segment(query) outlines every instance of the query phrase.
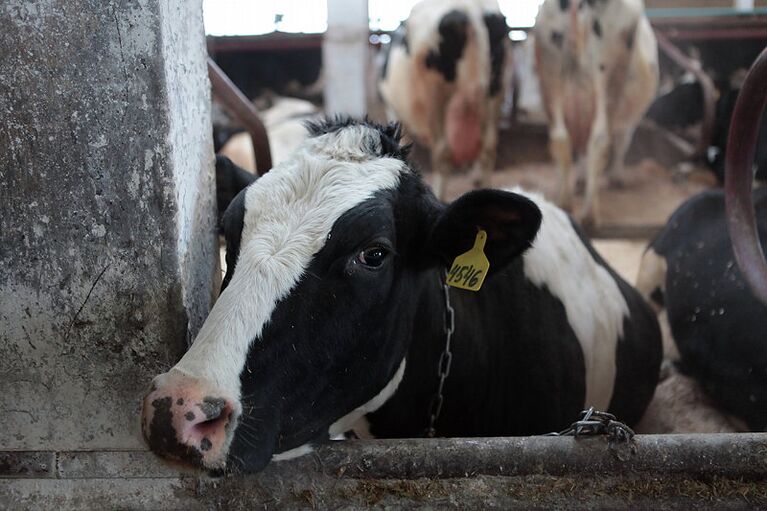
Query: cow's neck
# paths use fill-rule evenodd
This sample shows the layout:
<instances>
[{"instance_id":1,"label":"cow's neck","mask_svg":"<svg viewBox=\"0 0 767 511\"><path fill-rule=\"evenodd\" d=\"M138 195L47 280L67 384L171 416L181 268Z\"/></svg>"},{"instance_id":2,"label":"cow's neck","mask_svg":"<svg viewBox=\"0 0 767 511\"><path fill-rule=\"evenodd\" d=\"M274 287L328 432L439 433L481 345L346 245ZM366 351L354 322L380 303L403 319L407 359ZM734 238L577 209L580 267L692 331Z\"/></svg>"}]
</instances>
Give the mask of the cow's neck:
<instances>
[{"instance_id":1,"label":"cow's neck","mask_svg":"<svg viewBox=\"0 0 767 511\"><path fill-rule=\"evenodd\" d=\"M439 381L438 366L440 357L445 350L446 334L444 318L446 307L442 285L444 278L439 270L428 271L420 285L421 296L406 360L405 375L396 393L376 412L368 415L372 435L409 437L426 433L429 423L428 418L431 401L436 394ZM445 406L472 408L472 392L456 392L467 378L467 373L487 374L492 368L487 365L493 359L484 356L485 344L480 341L488 328L493 328L496 321L487 305L494 293L492 289L500 283L495 279L488 279L479 293L450 288L450 302L455 311L455 330L452 340L452 368L446 381ZM503 270L504 277L500 279L507 287L509 282L524 278L520 261ZM447 434L437 427L437 435Z\"/></svg>"}]
</instances>

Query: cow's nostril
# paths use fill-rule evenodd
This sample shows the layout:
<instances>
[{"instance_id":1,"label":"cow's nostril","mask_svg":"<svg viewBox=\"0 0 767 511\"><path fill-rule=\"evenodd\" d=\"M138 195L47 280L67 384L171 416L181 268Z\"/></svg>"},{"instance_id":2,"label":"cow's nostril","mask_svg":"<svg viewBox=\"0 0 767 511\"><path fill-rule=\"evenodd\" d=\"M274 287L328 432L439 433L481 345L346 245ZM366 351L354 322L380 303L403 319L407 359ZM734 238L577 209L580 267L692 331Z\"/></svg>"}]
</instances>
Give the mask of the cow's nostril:
<instances>
[{"instance_id":1,"label":"cow's nostril","mask_svg":"<svg viewBox=\"0 0 767 511\"><path fill-rule=\"evenodd\" d=\"M198 432L204 435L213 433L222 429L228 429L228 421L231 414L222 414L208 420L204 420L193 425L194 429Z\"/></svg>"},{"instance_id":2,"label":"cow's nostril","mask_svg":"<svg viewBox=\"0 0 767 511\"><path fill-rule=\"evenodd\" d=\"M207 421L214 420L221 416L227 405L226 399L222 398L205 397L199 406Z\"/></svg>"},{"instance_id":3,"label":"cow's nostril","mask_svg":"<svg viewBox=\"0 0 767 511\"><path fill-rule=\"evenodd\" d=\"M218 432L224 431L228 432L231 426L230 422L232 418L234 407L224 398L205 397L198 406L199 410L187 411L183 417L189 422L189 428L198 435L204 437L216 434Z\"/></svg>"}]
</instances>

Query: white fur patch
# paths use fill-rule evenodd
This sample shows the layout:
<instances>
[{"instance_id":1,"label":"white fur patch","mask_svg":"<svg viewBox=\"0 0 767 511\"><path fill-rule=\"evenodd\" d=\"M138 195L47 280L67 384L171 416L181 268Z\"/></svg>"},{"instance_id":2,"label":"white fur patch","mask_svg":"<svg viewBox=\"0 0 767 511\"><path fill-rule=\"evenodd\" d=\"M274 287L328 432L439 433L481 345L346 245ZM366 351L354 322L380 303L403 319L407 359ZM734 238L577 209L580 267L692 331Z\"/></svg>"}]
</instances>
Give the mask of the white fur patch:
<instances>
[{"instance_id":1,"label":"white fur patch","mask_svg":"<svg viewBox=\"0 0 767 511\"><path fill-rule=\"evenodd\" d=\"M374 411L381 407L394 393L401 382L404 375L406 363L406 359L403 359L398 369L393 377L387 385L373 399L352 411L332 424L329 429L329 436L332 438L344 433L353 429L360 419L362 419L366 414Z\"/></svg>"},{"instance_id":2,"label":"white fur patch","mask_svg":"<svg viewBox=\"0 0 767 511\"><path fill-rule=\"evenodd\" d=\"M314 450L312 446L308 444L305 444L300 446L278 454L273 455L272 458L273 461L283 461L288 460L302 456L310 453Z\"/></svg>"},{"instance_id":3,"label":"white fur patch","mask_svg":"<svg viewBox=\"0 0 767 511\"><path fill-rule=\"evenodd\" d=\"M288 295L304 273L312 258L324 245L334 223L341 215L381 190L396 188L402 173L408 171L406 164L398 159L375 156L365 151L366 144L380 147L380 133L366 126L350 126L306 141L294 155L254 183L246 192L244 224L236 270L229 284L212 309L194 343L175 368L191 376L207 380L234 398L240 397L240 374L245 365L250 343L260 335L277 302Z\"/></svg>"},{"instance_id":4,"label":"white fur patch","mask_svg":"<svg viewBox=\"0 0 767 511\"><path fill-rule=\"evenodd\" d=\"M516 189L512 191L523 195L534 201L541 210L543 217L541 228L532 247L523 255L525 276L538 287L545 287L564 304L568 320L580 343L583 352L586 372L586 399L583 408L593 406L600 410L607 410L613 393L616 373L616 351L618 339L623 335L623 321L629 314L628 306L616 282L604 267L595 261L574 230L567 215L561 210L538 195Z\"/></svg>"},{"instance_id":5,"label":"white fur patch","mask_svg":"<svg viewBox=\"0 0 767 511\"><path fill-rule=\"evenodd\" d=\"M422 0L414 5L406 21L408 52L401 46L394 46L389 55L386 77L378 84L381 94L394 116L404 124L410 134L429 146L440 143L443 136L443 128L438 127L442 122L446 103L457 91L480 104L486 102L491 70L489 39L483 17L485 13L501 13L497 0ZM462 56L457 63L455 80L447 83L440 73L426 67L425 60L429 51L438 51L440 42L439 25L442 18L451 10L459 10L467 16L469 28Z\"/></svg>"}]
</instances>

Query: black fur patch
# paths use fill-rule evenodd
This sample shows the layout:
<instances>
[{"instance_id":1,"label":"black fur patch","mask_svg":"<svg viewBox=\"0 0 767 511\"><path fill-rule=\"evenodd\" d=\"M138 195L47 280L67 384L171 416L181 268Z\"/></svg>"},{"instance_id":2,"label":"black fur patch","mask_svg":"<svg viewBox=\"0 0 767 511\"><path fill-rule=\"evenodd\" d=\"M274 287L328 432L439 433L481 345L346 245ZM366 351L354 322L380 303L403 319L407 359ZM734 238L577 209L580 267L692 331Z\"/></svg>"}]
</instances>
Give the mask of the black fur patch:
<instances>
[{"instance_id":1,"label":"black fur patch","mask_svg":"<svg viewBox=\"0 0 767 511\"><path fill-rule=\"evenodd\" d=\"M219 217L219 223L221 223L224 213L230 204L238 194L242 190L255 181L257 177L249 172L237 166L225 156L217 155L215 163L216 179L216 189L217 205Z\"/></svg>"},{"instance_id":2,"label":"black fur patch","mask_svg":"<svg viewBox=\"0 0 767 511\"><path fill-rule=\"evenodd\" d=\"M564 41L564 36L562 32L556 31L552 31L550 38L552 43L557 47L557 48L562 49Z\"/></svg>"},{"instance_id":3,"label":"black fur patch","mask_svg":"<svg viewBox=\"0 0 767 511\"><path fill-rule=\"evenodd\" d=\"M241 236L244 225L245 203L246 190L243 188L231 202L224 214L222 220L222 230L226 240L226 259L227 271L222 282L221 289L221 293L227 287L234 273L240 249Z\"/></svg>"},{"instance_id":4,"label":"black fur patch","mask_svg":"<svg viewBox=\"0 0 767 511\"><path fill-rule=\"evenodd\" d=\"M483 19L488 32L491 62L491 76L489 93L492 97L500 91L502 76L505 51L505 40L508 35L509 29L504 16L499 13L485 13Z\"/></svg>"},{"instance_id":5,"label":"black fur patch","mask_svg":"<svg viewBox=\"0 0 767 511\"><path fill-rule=\"evenodd\" d=\"M746 422L752 430L759 431L767 428L767 346L764 334L767 329L767 308L750 292L736 263L727 227L724 190L716 189L701 193L687 200L673 213L666 226L651 244L651 248L667 261L666 287L663 297L673 338L680 354L680 368L699 383L716 404ZM752 193L762 249L767 249L767 188L758 188Z\"/></svg>"},{"instance_id":6,"label":"black fur patch","mask_svg":"<svg viewBox=\"0 0 767 511\"><path fill-rule=\"evenodd\" d=\"M635 36L635 32L632 30L633 31L628 31L624 33L624 42L628 50L632 50L634 45Z\"/></svg>"},{"instance_id":7,"label":"black fur patch","mask_svg":"<svg viewBox=\"0 0 767 511\"><path fill-rule=\"evenodd\" d=\"M661 307L664 307L665 305L664 295L661 289L658 287L659 288L655 288L650 296L651 300L656 304Z\"/></svg>"},{"instance_id":8,"label":"black fur patch","mask_svg":"<svg viewBox=\"0 0 767 511\"><path fill-rule=\"evenodd\" d=\"M592 27L593 33L599 38L601 38L603 34L601 23L600 24L599 20L594 20Z\"/></svg>"},{"instance_id":9,"label":"black fur patch","mask_svg":"<svg viewBox=\"0 0 767 511\"><path fill-rule=\"evenodd\" d=\"M385 126L371 121L366 118L361 120L346 116L335 116L323 120L306 122L305 126L309 133L310 137L315 137L336 132L349 127L359 126L368 128L379 133L380 137L380 151L377 150L378 141L372 138L366 142L365 150L373 155L383 157L390 157L406 161L410 151L411 145L401 145L402 130L399 123L390 123Z\"/></svg>"},{"instance_id":10,"label":"black fur patch","mask_svg":"<svg viewBox=\"0 0 767 511\"><path fill-rule=\"evenodd\" d=\"M171 410L173 399L169 396L155 400L151 403L154 411L149 431L149 435L145 437L151 450L164 457L173 460L183 460L194 466L202 467L202 455L196 448L182 444L178 441L173 424L173 415Z\"/></svg>"},{"instance_id":11,"label":"black fur patch","mask_svg":"<svg viewBox=\"0 0 767 511\"><path fill-rule=\"evenodd\" d=\"M467 41L468 19L467 15L463 12L458 10L453 10L445 14L440 21L438 30L440 35L440 40L438 50L431 50L426 57L426 66L439 72L444 76L447 81L451 82L455 80L456 76L457 63L463 53Z\"/></svg>"}]
</instances>

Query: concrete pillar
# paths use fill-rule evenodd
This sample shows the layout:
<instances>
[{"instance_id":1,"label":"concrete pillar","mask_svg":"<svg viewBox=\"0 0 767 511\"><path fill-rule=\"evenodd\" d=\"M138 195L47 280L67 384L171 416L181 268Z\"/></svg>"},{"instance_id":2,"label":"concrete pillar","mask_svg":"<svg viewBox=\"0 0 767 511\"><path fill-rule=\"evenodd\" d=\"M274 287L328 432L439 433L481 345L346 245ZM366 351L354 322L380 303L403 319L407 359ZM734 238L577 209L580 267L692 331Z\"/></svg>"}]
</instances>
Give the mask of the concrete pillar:
<instances>
[{"instance_id":1,"label":"concrete pillar","mask_svg":"<svg viewBox=\"0 0 767 511\"><path fill-rule=\"evenodd\" d=\"M0 5L0 276L0 450L81 450L142 448L138 424L139 399L151 378L175 362L198 329L211 304L217 271L214 223L215 200L209 104L201 0L4 0Z\"/></svg>"},{"instance_id":2,"label":"concrete pillar","mask_svg":"<svg viewBox=\"0 0 767 511\"><path fill-rule=\"evenodd\" d=\"M368 67L369 59L368 48L369 26L367 0L327 0L328 10L328 26L323 45L323 73L326 82L324 98L326 113L331 114L348 114L358 118L366 114L366 77L369 71Z\"/></svg>"}]
</instances>

